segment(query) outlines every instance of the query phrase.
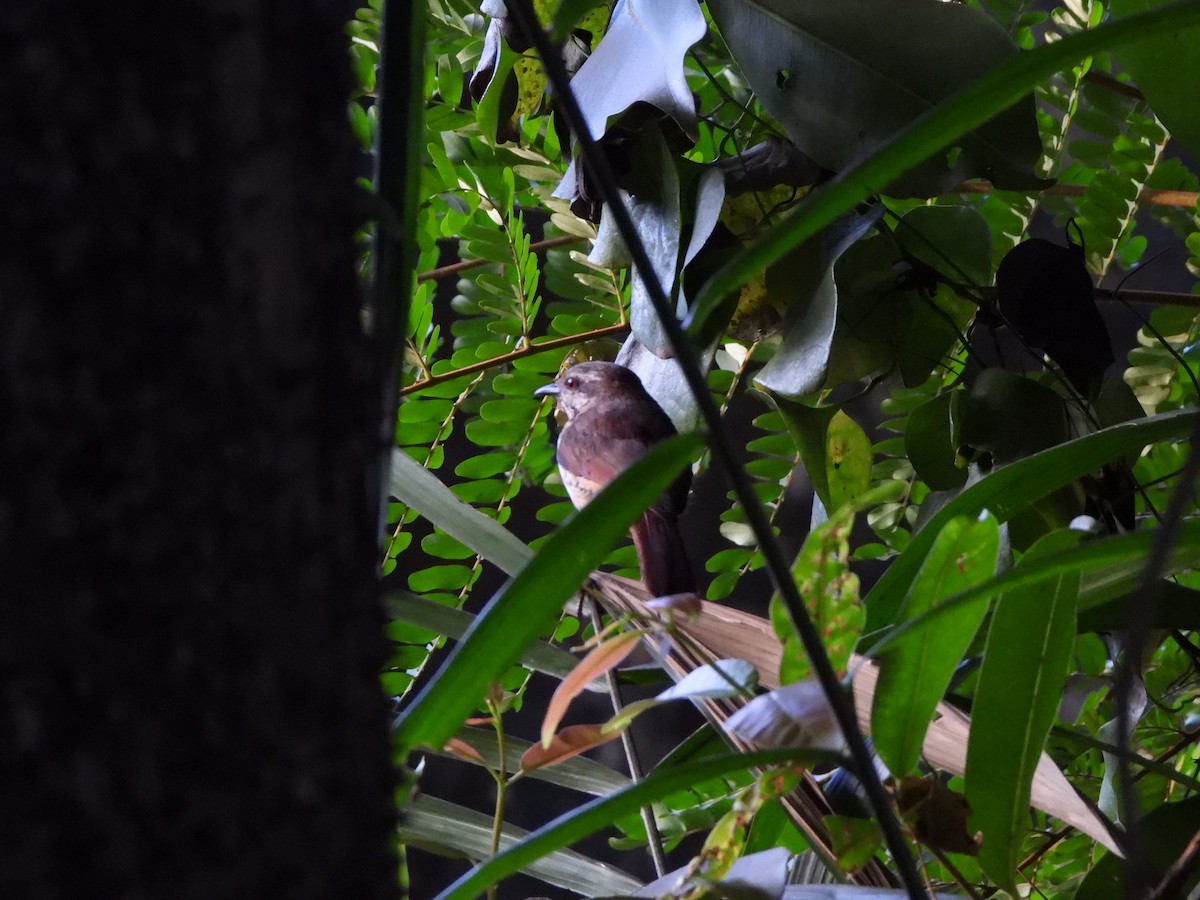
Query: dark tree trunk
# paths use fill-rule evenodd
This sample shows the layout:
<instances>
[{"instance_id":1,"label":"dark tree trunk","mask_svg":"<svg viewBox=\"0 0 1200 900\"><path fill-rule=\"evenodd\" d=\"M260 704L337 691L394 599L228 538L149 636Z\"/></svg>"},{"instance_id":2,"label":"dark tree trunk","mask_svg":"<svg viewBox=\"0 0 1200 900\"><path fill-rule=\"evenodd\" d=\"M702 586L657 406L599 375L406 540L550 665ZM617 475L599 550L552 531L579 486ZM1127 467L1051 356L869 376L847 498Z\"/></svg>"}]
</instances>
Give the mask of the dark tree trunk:
<instances>
[{"instance_id":1,"label":"dark tree trunk","mask_svg":"<svg viewBox=\"0 0 1200 900\"><path fill-rule=\"evenodd\" d=\"M0 669L0 897L364 898L394 895L393 790L384 699L376 677L386 650L374 590L378 394L354 276L354 155L345 115L349 71L343 26L354 4L315 0L225 0L61 5L15 0L0 4Z\"/></svg>"}]
</instances>

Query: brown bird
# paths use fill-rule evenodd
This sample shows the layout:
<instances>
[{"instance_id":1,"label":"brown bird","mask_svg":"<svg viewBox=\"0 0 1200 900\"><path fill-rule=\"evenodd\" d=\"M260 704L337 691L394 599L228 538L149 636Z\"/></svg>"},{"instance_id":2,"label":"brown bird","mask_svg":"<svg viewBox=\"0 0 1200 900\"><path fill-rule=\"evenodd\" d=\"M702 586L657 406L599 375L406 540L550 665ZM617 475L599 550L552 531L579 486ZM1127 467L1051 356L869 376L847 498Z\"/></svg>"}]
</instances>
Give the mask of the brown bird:
<instances>
[{"instance_id":1,"label":"brown bird","mask_svg":"<svg viewBox=\"0 0 1200 900\"><path fill-rule=\"evenodd\" d=\"M567 369L552 383L536 390L536 396L555 395L558 409L567 419L557 442L557 461L563 483L575 508L584 507L602 488L656 444L676 434L672 421L645 389L635 373L623 366L605 362L582 362ZM654 596L694 592L696 585L678 525L690 489L691 472L687 469L672 485L630 528L639 559L643 583Z\"/></svg>"}]
</instances>

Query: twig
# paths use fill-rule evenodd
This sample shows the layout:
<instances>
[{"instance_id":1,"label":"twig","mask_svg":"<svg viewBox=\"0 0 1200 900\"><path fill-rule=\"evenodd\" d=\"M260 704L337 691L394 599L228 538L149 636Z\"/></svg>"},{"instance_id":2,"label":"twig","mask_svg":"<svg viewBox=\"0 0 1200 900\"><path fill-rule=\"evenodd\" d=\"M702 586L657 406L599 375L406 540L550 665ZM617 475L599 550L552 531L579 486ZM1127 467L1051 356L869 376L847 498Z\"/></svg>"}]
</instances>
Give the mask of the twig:
<instances>
[{"instance_id":1,"label":"twig","mask_svg":"<svg viewBox=\"0 0 1200 900\"><path fill-rule=\"evenodd\" d=\"M399 391L400 397L471 374L482 371L519 359L557 348L620 334L628 330L628 323L621 323L574 335L569 335L541 343L529 345L499 356L423 379L406 386Z\"/></svg>"},{"instance_id":2,"label":"twig","mask_svg":"<svg viewBox=\"0 0 1200 900\"><path fill-rule=\"evenodd\" d=\"M1166 900L1180 895L1184 887L1200 863L1200 831L1197 831L1189 841L1181 855L1171 866L1158 884L1146 895L1145 900Z\"/></svg>"},{"instance_id":3,"label":"twig","mask_svg":"<svg viewBox=\"0 0 1200 900\"><path fill-rule=\"evenodd\" d=\"M450 277L464 271L490 264L496 261L485 259L473 259L446 265L417 274L417 282L435 281ZM530 252L535 253L561 246L582 242L588 238L572 235L565 235L560 237L550 238L531 244L529 248Z\"/></svg>"},{"instance_id":4,"label":"twig","mask_svg":"<svg viewBox=\"0 0 1200 900\"><path fill-rule=\"evenodd\" d=\"M1143 188L1138 197L1138 203L1187 208L1194 208L1200 198L1200 193L1187 191L1147 188ZM1083 185L1056 183L1038 192L1043 195L1075 197L1083 196L1087 188ZM954 189L952 193L969 194L989 194L998 190L990 183L983 180L972 179L961 183Z\"/></svg>"},{"instance_id":5,"label":"twig","mask_svg":"<svg viewBox=\"0 0 1200 900\"><path fill-rule=\"evenodd\" d=\"M567 123L579 147L582 159L596 177L597 187L631 255L707 429L710 448L722 466L763 553L766 564L844 736L860 780L889 847L907 893L916 900L927 895L902 830L860 730L851 697L833 669L820 636L797 589L788 564L754 490L753 483L737 457L701 369L696 350L687 339L620 193L609 160L593 139L558 54L538 22L531 0L509 0L507 9L540 55L549 81L558 99L557 111Z\"/></svg>"},{"instance_id":6,"label":"twig","mask_svg":"<svg viewBox=\"0 0 1200 900\"><path fill-rule=\"evenodd\" d=\"M1200 309L1200 294L1143 290L1139 291L1114 288L1098 287L1094 289L1098 298L1109 301L1132 303L1143 303L1164 306L1176 306Z\"/></svg>"},{"instance_id":7,"label":"twig","mask_svg":"<svg viewBox=\"0 0 1200 900\"><path fill-rule=\"evenodd\" d=\"M1105 73L1093 69L1084 74L1083 80L1090 82L1111 92L1123 95L1139 101L1145 101L1143 93L1135 86L1120 81Z\"/></svg>"},{"instance_id":8,"label":"twig","mask_svg":"<svg viewBox=\"0 0 1200 900\"><path fill-rule=\"evenodd\" d=\"M652 858L656 874L660 878L666 874L666 864L662 841L652 807L644 806L640 811L644 826L646 830L648 847ZM626 727L621 733L621 739L631 779L635 782L641 781L644 777L631 729ZM610 668L605 674L614 714L619 716L623 706L616 672ZM595 601L588 604L595 634L599 635L602 630L602 624Z\"/></svg>"}]
</instances>

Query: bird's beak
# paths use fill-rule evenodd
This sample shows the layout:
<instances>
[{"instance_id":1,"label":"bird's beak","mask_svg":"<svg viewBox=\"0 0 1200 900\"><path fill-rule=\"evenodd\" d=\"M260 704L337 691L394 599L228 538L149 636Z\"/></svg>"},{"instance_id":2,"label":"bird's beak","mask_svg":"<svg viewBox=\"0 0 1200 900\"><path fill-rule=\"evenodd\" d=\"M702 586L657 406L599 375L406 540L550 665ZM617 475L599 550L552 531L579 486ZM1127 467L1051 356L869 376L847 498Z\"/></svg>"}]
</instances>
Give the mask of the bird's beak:
<instances>
[{"instance_id":1,"label":"bird's beak","mask_svg":"<svg viewBox=\"0 0 1200 900\"><path fill-rule=\"evenodd\" d=\"M560 392L560 388L556 382L551 383L540 387L533 392L533 395L538 397L551 396L557 396Z\"/></svg>"}]
</instances>

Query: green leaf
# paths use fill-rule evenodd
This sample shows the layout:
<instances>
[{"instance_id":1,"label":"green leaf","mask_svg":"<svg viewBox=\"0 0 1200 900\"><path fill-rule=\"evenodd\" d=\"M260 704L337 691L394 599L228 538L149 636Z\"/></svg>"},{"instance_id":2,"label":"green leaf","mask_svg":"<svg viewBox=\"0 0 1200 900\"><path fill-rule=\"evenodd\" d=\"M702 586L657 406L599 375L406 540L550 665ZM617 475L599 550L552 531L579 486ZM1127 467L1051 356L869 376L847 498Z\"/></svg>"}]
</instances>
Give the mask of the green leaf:
<instances>
[{"instance_id":1,"label":"green leaf","mask_svg":"<svg viewBox=\"0 0 1200 900\"><path fill-rule=\"evenodd\" d=\"M470 547L474 552L511 575L519 571L533 555L528 547L504 527L461 500L435 476L401 450L392 452L389 494L416 510L443 531Z\"/></svg>"},{"instance_id":2,"label":"green leaf","mask_svg":"<svg viewBox=\"0 0 1200 900\"><path fill-rule=\"evenodd\" d=\"M893 134L961 88L1019 52L1006 33L979 10L928 0L842 0L835 5L819 0L710 0L709 9L763 107L782 124L791 139L820 166L838 173L870 153ZM933 196L951 189L965 178L984 175L1003 187L1017 189L1038 186L1032 170L1041 153L1031 97L1012 110L1001 113L962 141L954 163L943 157L931 158L884 190L895 195ZM886 19L887 27L863 27Z\"/></svg>"},{"instance_id":3,"label":"green leaf","mask_svg":"<svg viewBox=\"0 0 1200 900\"><path fill-rule=\"evenodd\" d=\"M776 395L771 395L772 400L784 419L788 431L794 441L802 462L817 496L827 510L832 509L827 472L827 437L830 422L839 411L835 406L813 407Z\"/></svg>"},{"instance_id":4,"label":"green leaf","mask_svg":"<svg viewBox=\"0 0 1200 900\"><path fill-rule=\"evenodd\" d=\"M439 851L444 854L450 851L473 858L485 857L490 853L493 825L491 816L423 793L406 803L398 832L400 842ZM522 870L552 885L586 895L598 893L630 894L642 886L638 880L614 867L597 861L576 852L560 848L526 861ZM506 824L501 830L501 848L517 846L529 837L524 830Z\"/></svg>"},{"instance_id":5,"label":"green leaf","mask_svg":"<svg viewBox=\"0 0 1200 900\"><path fill-rule=\"evenodd\" d=\"M969 390L955 394L951 412L954 423L954 443L990 453L996 464L1003 465L1065 442L1068 436L1067 408L1063 398L1053 390L1029 378L998 368L988 368L981 373Z\"/></svg>"},{"instance_id":6,"label":"green leaf","mask_svg":"<svg viewBox=\"0 0 1200 900\"><path fill-rule=\"evenodd\" d=\"M499 678L520 656L523 651L550 624L551 618L625 533L634 519L668 488L680 470L701 446L695 434L684 434L657 445L625 471L542 545L541 549L515 577L492 598L431 683L401 715L397 723L400 745L409 749L420 745L442 746L477 705L489 684Z\"/></svg>"},{"instance_id":7,"label":"green leaf","mask_svg":"<svg viewBox=\"0 0 1200 900\"><path fill-rule=\"evenodd\" d=\"M864 620L858 588L858 578L849 570L849 540L855 517L855 508L847 505L827 521L808 534L792 568L792 577L825 646L833 669L839 676L844 674ZM776 595L771 599L770 616L777 635L784 645L779 682L787 684L809 677L810 670L807 656L802 649L791 618L780 597Z\"/></svg>"},{"instance_id":8,"label":"green leaf","mask_svg":"<svg viewBox=\"0 0 1200 900\"><path fill-rule=\"evenodd\" d=\"M388 615L393 619L426 628L438 634L457 639L466 633L475 620L475 615L407 592L395 592L384 598L384 605ZM578 658L555 645L536 640L527 647L518 660L521 665L557 678L563 678L574 669L578 662Z\"/></svg>"},{"instance_id":9,"label":"green leaf","mask_svg":"<svg viewBox=\"0 0 1200 900\"><path fill-rule=\"evenodd\" d=\"M939 630L927 628L911 632L894 642L881 657L881 669L872 712L872 735L881 758L896 778L913 771L920 757L923 741L936 706L947 689L954 670L974 636L987 609L986 600L971 604L960 604L953 613L943 617ZM915 619L940 602L994 575L999 545L999 527L995 518L987 514L978 520L963 516L951 519L941 530L911 586L900 611L901 621Z\"/></svg>"},{"instance_id":10,"label":"green leaf","mask_svg":"<svg viewBox=\"0 0 1200 900\"><path fill-rule=\"evenodd\" d=\"M868 634L893 623L897 610L925 556L946 523L958 516L977 516L985 507L1002 523L1029 503L1127 453L1140 451L1146 444L1182 437L1189 433L1198 413L1194 410L1181 410L1133 422L1119 424L1049 449L995 470L942 507L914 536L904 551L887 570L866 597Z\"/></svg>"},{"instance_id":11,"label":"green leaf","mask_svg":"<svg viewBox=\"0 0 1200 900\"><path fill-rule=\"evenodd\" d=\"M1022 98L1044 79L1103 49L1115 49L1144 38L1155 38L1179 28L1200 24L1200 4L1183 0L1171 6L1077 33L1019 55L1002 64L887 139L868 158L845 169L838 178L808 195L791 215L729 261L708 280L697 297L695 317L702 322L704 310L717 307L725 297L735 293L756 274L811 237L880 188Z\"/></svg>"},{"instance_id":12,"label":"green leaf","mask_svg":"<svg viewBox=\"0 0 1200 900\"><path fill-rule=\"evenodd\" d=\"M814 765L817 761L843 762L840 757L826 752L791 748L722 755L683 765L667 771L656 771L640 782L607 797L599 798L555 819L476 867L438 895L437 900L473 900L484 892L487 887L516 872L555 850L569 845L609 825L622 816L627 815L676 791L688 789L702 780L752 768L802 760Z\"/></svg>"},{"instance_id":13,"label":"green leaf","mask_svg":"<svg viewBox=\"0 0 1200 900\"><path fill-rule=\"evenodd\" d=\"M905 452L917 474L932 490L952 490L963 487L967 478L967 468L958 466L955 443L952 439L950 410L953 394L947 392L918 407L909 414L903 437Z\"/></svg>"},{"instance_id":14,"label":"green leaf","mask_svg":"<svg viewBox=\"0 0 1200 900\"><path fill-rule=\"evenodd\" d=\"M978 860L993 880L1016 897L1015 872L1027 818L1033 776L1058 709L1074 644L1076 604L1080 580L1078 570L1042 580L1030 587L1005 593L998 601L989 631L973 709L967 756L966 793L974 821L984 835ZM1060 531L1043 538L1022 557L1019 567L1077 544L1081 534Z\"/></svg>"},{"instance_id":15,"label":"green leaf","mask_svg":"<svg viewBox=\"0 0 1200 900\"><path fill-rule=\"evenodd\" d=\"M835 512L847 504L851 504L870 487L872 460L872 447L870 439L859 425L843 411L839 410L830 421L826 437L825 454L825 479L828 485L828 511Z\"/></svg>"},{"instance_id":16,"label":"green leaf","mask_svg":"<svg viewBox=\"0 0 1200 900\"><path fill-rule=\"evenodd\" d=\"M930 629L962 605L992 600L1006 592L1028 587L1048 578L1057 578L1065 573L1076 571L1082 576L1078 607L1081 613L1095 605L1107 602L1131 589L1140 575L1157 534L1153 531L1143 531L1097 540L1015 568L989 581L949 598L923 613L892 628L869 647L864 655L873 656L881 652L894 641L914 631ZM1184 521L1164 568L1164 576L1200 567L1200 522Z\"/></svg>"},{"instance_id":17,"label":"green leaf","mask_svg":"<svg viewBox=\"0 0 1200 900\"><path fill-rule=\"evenodd\" d=\"M1195 155L1200 153L1200 95L1194 87L1200 83L1200 27L1178 29L1153 39L1127 44L1113 52L1117 62L1132 75L1158 117L1176 139ZM1111 0L1110 9L1114 16L1124 17L1168 5L1162 0Z\"/></svg>"},{"instance_id":18,"label":"green leaf","mask_svg":"<svg viewBox=\"0 0 1200 900\"><path fill-rule=\"evenodd\" d=\"M907 253L956 282L982 287L989 285L992 279L991 236L989 227L978 211L968 206L919 206L905 213L897 226L895 236L903 245Z\"/></svg>"}]
</instances>

